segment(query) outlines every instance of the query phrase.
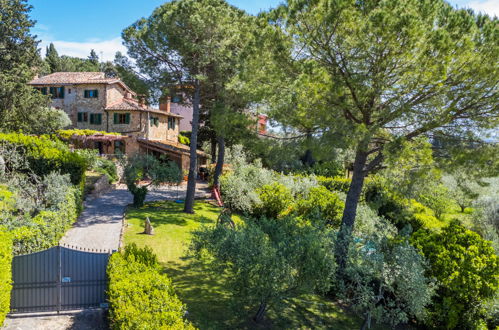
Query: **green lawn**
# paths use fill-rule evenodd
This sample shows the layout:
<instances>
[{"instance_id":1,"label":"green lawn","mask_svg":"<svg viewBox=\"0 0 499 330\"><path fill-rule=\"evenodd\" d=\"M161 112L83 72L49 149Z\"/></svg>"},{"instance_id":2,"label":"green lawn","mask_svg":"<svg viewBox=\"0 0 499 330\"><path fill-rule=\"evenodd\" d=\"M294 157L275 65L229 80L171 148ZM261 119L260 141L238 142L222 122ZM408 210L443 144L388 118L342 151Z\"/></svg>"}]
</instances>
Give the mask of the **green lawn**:
<instances>
[{"instance_id":1,"label":"green lawn","mask_svg":"<svg viewBox=\"0 0 499 330\"><path fill-rule=\"evenodd\" d=\"M225 287L226 276L214 273L209 265L186 255L192 231L202 225L213 226L220 211L218 207L202 202L195 204L195 215L182 213L183 204L178 204L171 202L154 202L146 204L143 208L129 208L127 212L127 227L124 238L126 243L134 242L140 246L149 245L157 255L167 274L172 278L179 296L187 306L189 312L188 317L199 329L255 328L255 324L251 322L251 316L256 306L251 307L234 304L229 292ZM277 312L273 310L269 311L267 321L258 328L317 329L324 328L341 330L360 329L360 320L345 312L334 303L326 298L314 295L301 297L285 302L283 308ZM144 222L148 216L155 230L155 236L142 235Z\"/></svg>"}]
</instances>

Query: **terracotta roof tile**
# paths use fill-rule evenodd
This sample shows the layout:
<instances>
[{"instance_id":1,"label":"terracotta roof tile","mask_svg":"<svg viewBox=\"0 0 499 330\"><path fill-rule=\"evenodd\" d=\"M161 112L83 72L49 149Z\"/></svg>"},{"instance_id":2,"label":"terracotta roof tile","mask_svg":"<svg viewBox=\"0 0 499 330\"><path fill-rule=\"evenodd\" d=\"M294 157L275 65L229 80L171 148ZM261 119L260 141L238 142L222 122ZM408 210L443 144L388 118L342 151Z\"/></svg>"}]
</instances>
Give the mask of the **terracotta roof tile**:
<instances>
[{"instance_id":1,"label":"terracotta roof tile","mask_svg":"<svg viewBox=\"0 0 499 330\"><path fill-rule=\"evenodd\" d=\"M137 111L141 111L154 113L164 115L171 116L169 117L183 118L182 116L164 111L156 109L149 108L145 108L143 107L134 100L124 98L124 99L119 102L110 105L105 108L105 110L112 110Z\"/></svg>"},{"instance_id":2,"label":"terracotta roof tile","mask_svg":"<svg viewBox=\"0 0 499 330\"><path fill-rule=\"evenodd\" d=\"M29 84L34 85L64 84L92 84L99 83L108 84L118 82L121 80L117 78L106 78L104 72L57 72L42 77L36 78L29 82Z\"/></svg>"},{"instance_id":3,"label":"terracotta roof tile","mask_svg":"<svg viewBox=\"0 0 499 330\"><path fill-rule=\"evenodd\" d=\"M182 153L189 154L190 152L190 146L182 144L181 143L168 140L163 140L159 141L155 140L151 140L143 138L137 138L138 142L147 145L153 146L158 148L161 149L180 152ZM198 155L206 157L207 155L206 153L200 150L196 150Z\"/></svg>"}]
</instances>

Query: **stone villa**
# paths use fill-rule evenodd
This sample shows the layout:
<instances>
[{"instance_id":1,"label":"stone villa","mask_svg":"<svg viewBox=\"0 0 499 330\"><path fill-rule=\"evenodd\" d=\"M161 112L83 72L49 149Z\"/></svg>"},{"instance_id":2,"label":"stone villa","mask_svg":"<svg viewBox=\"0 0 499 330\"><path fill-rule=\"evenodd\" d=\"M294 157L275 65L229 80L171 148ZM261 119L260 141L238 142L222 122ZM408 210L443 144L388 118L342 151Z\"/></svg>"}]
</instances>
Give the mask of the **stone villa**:
<instances>
[{"instance_id":1,"label":"stone villa","mask_svg":"<svg viewBox=\"0 0 499 330\"><path fill-rule=\"evenodd\" d=\"M107 77L101 72L59 72L33 79L29 84L45 95L51 95L53 107L64 110L70 118L74 128L121 133L121 136L103 135L86 136L85 143L99 150L100 154L119 154L150 153L156 155L162 154L174 161L184 170L189 167L189 146L178 143L179 127L183 117L170 111L170 102L159 109L153 109L137 100L137 95L119 79ZM206 155L198 150L198 165L206 163Z\"/></svg>"}]
</instances>

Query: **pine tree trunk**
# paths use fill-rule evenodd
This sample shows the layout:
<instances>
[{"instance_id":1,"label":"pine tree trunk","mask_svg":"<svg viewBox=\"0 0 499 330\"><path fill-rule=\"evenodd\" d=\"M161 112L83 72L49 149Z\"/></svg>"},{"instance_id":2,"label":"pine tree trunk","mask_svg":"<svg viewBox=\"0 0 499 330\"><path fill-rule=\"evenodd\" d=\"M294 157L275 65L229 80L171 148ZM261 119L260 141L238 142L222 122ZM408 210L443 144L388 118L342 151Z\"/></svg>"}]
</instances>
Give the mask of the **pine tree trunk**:
<instances>
[{"instance_id":1,"label":"pine tree trunk","mask_svg":"<svg viewBox=\"0 0 499 330\"><path fill-rule=\"evenodd\" d=\"M267 305L265 302L261 302L261 303L258 310L253 319L256 323L260 323L263 319L266 311Z\"/></svg>"},{"instance_id":2,"label":"pine tree trunk","mask_svg":"<svg viewBox=\"0 0 499 330\"><path fill-rule=\"evenodd\" d=\"M200 83L196 80L194 84L195 86L193 101L193 109L192 128L190 140L190 157L187 190L184 207L184 212L189 213L194 213L194 201L196 188L197 166L197 142L199 126L199 118L200 96Z\"/></svg>"},{"instance_id":3,"label":"pine tree trunk","mask_svg":"<svg viewBox=\"0 0 499 330\"><path fill-rule=\"evenodd\" d=\"M342 275L345 268L347 259L349 246L352 238L352 233L356 216L357 207L361 194L366 173L365 173L364 168L366 164L368 154L362 146L359 146L357 150L353 168L353 172L352 179L346 200L345 207L342 218L342 223L338 235L338 239L336 245L336 258L338 266L338 275Z\"/></svg>"},{"instance_id":4,"label":"pine tree trunk","mask_svg":"<svg viewBox=\"0 0 499 330\"><path fill-rule=\"evenodd\" d=\"M219 187L219 179L222 173L223 169L224 160L225 154L225 141L223 137L219 136L218 138L217 136L218 152L217 162L216 164L214 176L214 180L213 182L215 187Z\"/></svg>"},{"instance_id":5,"label":"pine tree trunk","mask_svg":"<svg viewBox=\"0 0 499 330\"><path fill-rule=\"evenodd\" d=\"M212 137L211 138L211 164L215 164L216 162L216 155L217 145L217 141L215 136L214 136Z\"/></svg>"}]
</instances>

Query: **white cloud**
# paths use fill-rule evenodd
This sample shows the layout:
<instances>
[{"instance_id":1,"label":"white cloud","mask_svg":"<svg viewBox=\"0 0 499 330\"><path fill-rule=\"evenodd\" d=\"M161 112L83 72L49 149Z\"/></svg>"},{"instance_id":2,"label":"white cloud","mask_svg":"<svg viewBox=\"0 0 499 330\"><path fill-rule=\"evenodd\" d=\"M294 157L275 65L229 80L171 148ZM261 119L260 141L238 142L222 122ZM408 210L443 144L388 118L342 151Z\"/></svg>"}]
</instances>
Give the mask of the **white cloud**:
<instances>
[{"instance_id":1,"label":"white cloud","mask_svg":"<svg viewBox=\"0 0 499 330\"><path fill-rule=\"evenodd\" d=\"M64 55L76 57L85 58L89 56L91 49L95 50L101 61L110 61L114 60L115 52L120 51L125 54L127 49L122 44L122 40L120 37L109 40L95 40L84 42L72 42L57 40L50 40L50 38L43 38L39 45L42 51L41 52L44 57L45 53L45 48L51 43L53 43L59 55Z\"/></svg>"},{"instance_id":2,"label":"white cloud","mask_svg":"<svg viewBox=\"0 0 499 330\"><path fill-rule=\"evenodd\" d=\"M485 13L491 16L495 16L494 15L499 17L499 1L497 0L485 0L481 1L477 0L476 0L471 1L466 3L466 7L468 7L474 9L475 11Z\"/></svg>"}]
</instances>

